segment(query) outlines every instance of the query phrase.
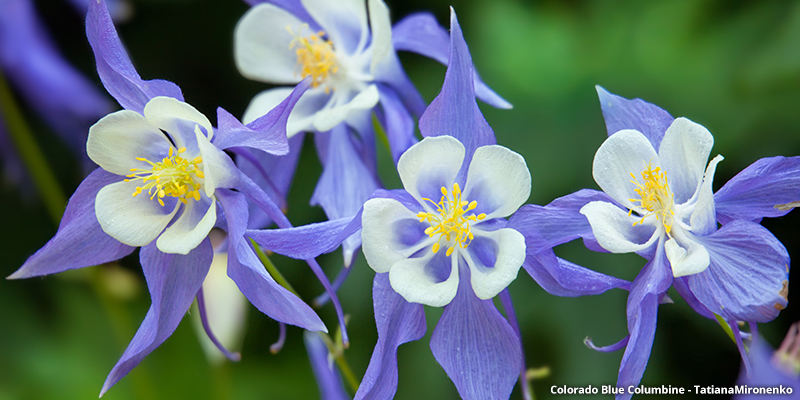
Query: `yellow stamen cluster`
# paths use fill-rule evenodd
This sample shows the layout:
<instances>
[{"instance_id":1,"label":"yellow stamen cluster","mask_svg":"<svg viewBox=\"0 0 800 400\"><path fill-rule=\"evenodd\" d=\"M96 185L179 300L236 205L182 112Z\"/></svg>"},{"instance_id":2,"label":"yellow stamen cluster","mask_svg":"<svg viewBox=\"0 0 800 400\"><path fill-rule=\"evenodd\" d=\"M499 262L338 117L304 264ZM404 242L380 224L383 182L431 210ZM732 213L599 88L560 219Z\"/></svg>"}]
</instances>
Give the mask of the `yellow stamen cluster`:
<instances>
[{"instance_id":1,"label":"yellow stamen cluster","mask_svg":"<svg viewBox=\"0 0 800 400\"><path fill-rule=\"evenodd\" d=\"M145 191L149 194L151 200L156 198L161 206L165 205L162 199L167 196L176 197L186 205L188 199L200 200L200 192L201 184L196 182L192 175L198 178L205 178L199 165L202 161L202 157L196 157L192 162L180 156L186 151L185 147L178 149L176 154L173 147L170 147L168 157L163 158L161 162L154 163L146 159L137 157L136 160L146 162L152 166L150 170L134 168L130 169L131 173L125 181L126 182L142 179L143 186L137 187L133 193L134 197Z\"/></svg>"},{"instance_id":2,"label":"yellow stamen cluster","mask_svg":"<svg viewBox=\"0 0 800 400\"><path fill-rule=\"evenodd\" d=\"M482 213L478 215L464 215L469 211L473 210L478 206L476 201L469 202L461 200L461 191L458 183L453 183L453 190L449 193L445 186L441 188L442 197L438 203L426 198L422 198L437 207L438 215L430 212L420 212L416 215L422 223L426 221L431 225L424 231L429 237L440 236L432 248L433 254L439 251L442 238L448 243L454 238L455 244L447 250L446 255L451 256L456 246L466 249L474 237L470 229L470 221L476 222L484 219L486 215Z\"/></svg>"},{"instance_id":3,"label":"yellow stamen cluster","mask_svg":"<svg viewBox=\"0 0 800 400\"><path fill-rule=\"evenodd\" d=\"M632 178L631 182L637 186L635 192L640 195L641 199L628 199L632 202L639 203L639 208L647 211L643 213L638 210L642 216L641 220L632 225L641 224L647 216L654 215L663 225L668 235L670 232L674 221L673 198L673 194L669 188L666 173L658 167L653 168L649 161L647 166L641 173L643 184L638 181L633 173L630 174ZM628 214L630 216L634 210L630 210Z\"/></svg>"},{"instance_id":4,"label":"yellow stamen cluster","mask_svg":"<svg viewBox=\"0 0 800 400\"><path fill-rule=\"evenodd\" d=\"M296 36L287 25L287 30L295 37L290 43L290 49L296 49L297 61L300 77L305 78L310 75L312 78L311 86L315 88L322 84L324 84L331 74L335 74L338 70L338 66L332 42L323 39L325 34L323 30L305 37L300 36L303 29L309 26L305 24L300 27ZM325 92L330 94L330 86L325 86Z\"/></svg>"}]
</instances>

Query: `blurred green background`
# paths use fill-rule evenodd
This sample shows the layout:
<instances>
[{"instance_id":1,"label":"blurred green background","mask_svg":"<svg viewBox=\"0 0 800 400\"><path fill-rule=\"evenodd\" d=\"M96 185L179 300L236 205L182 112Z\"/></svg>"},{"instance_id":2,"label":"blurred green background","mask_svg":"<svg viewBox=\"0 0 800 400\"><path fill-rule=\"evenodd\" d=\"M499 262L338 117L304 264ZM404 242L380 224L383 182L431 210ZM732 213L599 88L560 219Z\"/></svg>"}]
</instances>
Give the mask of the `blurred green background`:
<instances>
[{"instance_id":1,"label":"blurred green background","mask_svg":"<svg viewBox=\"0 0 800 400\"><path fill-rule=\"evenodd\" d=\"M581 188L596 188L591 175L592 158L607 134L593 85L628 98L639 97L703 125L715 135L714 153L726 156L716 171L715 189L760 157L800 154L800 3L789 1L571 1L387 0L394 22L416 11L432 11L443 26L449 26L449 4L456 10L475 63L486 82L515 106L511 111L480 105L500 144L521 153L529 164L533 181L530 203L544 204ZM127 257L119 267L103 266L54 276L17 281L0 280L0 399L95 399L106 376L124 350L151 303L136 257ZM233 28L248 6L238 0L132 0L133 15L117 28L139 72L145 79L162 78L180 84L187 101L213 120L218 105L239 116L253 96L268 86L242 78L232 59ZM172 336L127 377L105 395L106 399L311 399L319 397L298 328L289 327L286 347L275 356L268 351L278 334L278 324L248 305L249 318L240 363L209 367L188 317ZM510 287L522 329L528 367L550 367L551 376L532 382L538 398L569 397L549 394L551 385L615 384L622 353L595 353L581 343L589 335L601 346L618 341L627 333L625 319L626 292L619 290L586 298L557 298L546 293L523 271ZM699 317L671 290L675 304L661 306L653 351L642 382L646 385L732 385L741 365L737 350L716 322ZM10 275L55 233L56 227L35 195L5 184L0 199L4 216L0 276ZM427 308L428 336L399 348L399 399L456 399L457 391L431 355L428 342L442 309ZM351 348L345 354L357 377L363 375L376 340L371 297L372 271L359 255L352 274L338 294L350 319ZM42 0L34 3L65 56L99 85L92 54L83 32L83 18L64 2ZM290 197L289 217L296 225L324 220L323 212L307 205L321 169L311 141L307 139ZM26 117L66 193L71 193L81 180L79 165L47 127L26 109ZM593 269L631 280L645 263L637 256L592 253L575 241L555 249L560 256ZM445 68L421 56L401 54L405 68L427 101L433 100L442 85ZM323 290L304 264L276 256L274 262L308 302ZM795 257L800 254L797 212L764 223ZM762 335L775 347L800 313L792 304L798 283L791 282L790 305L775 321L761 326ZM388 188L400 187L386 149L382 149L381 173ZM319 259L332 278L341 267L341 253ZM330 305L319 311L329 328L336 324ZM108 284L121 281L127 292L113 292ZM511 398L521 398L517 387Z\"/></svg>"}]
</instances>

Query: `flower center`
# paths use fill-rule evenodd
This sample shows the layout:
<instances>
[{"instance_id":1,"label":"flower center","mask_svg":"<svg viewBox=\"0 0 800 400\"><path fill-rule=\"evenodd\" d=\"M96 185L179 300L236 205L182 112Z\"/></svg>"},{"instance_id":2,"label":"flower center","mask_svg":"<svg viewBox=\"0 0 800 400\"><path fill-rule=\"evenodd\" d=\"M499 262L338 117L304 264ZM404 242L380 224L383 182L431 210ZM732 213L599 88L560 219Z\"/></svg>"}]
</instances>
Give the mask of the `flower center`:
<instances>
[{"instance_id":1,"label":"flower center","mask_svg":"<svg viewBox=\"0 0 800 400\"><path fill-rule=\"evenodd\" d=\"M673 198L673 194L669 188L665 171L663 171L658 167L653 168L649 161L646 167L641 173L642 179L645 182L641 184L633 173L630 174L632 178L631 182L637 186L635 192L640 195L641 199L628 199L631 201L640 204L635 207L637 212L641 215L641 220L633 224L634 226L643 222L648 216L654 215L663 225L668 235L670 232L674 221ZM630 216L634 210L630 209L628 215Z\"/></svg>"},{"instance_id":2,"label":"flower center","mask_svg":"<svg viewBox=\"0 0 800 400\"><path fill-rule=\"evenodd\" d=\"M295 37L290 43L290 49L295 49L299 73L302 78L312 77L311 87L315 88L326 82L331 74L335 74L338 70L338 65L334 51L332 42L323 38L325 34L322 30L315 34L313 33L305 37L300 36L303 28L307 28L308 24L303 24L298 31L297 36L292 32L291 28L287 26L287 30ZM330 87L328 84L325 88L326 94L330 92Z\"/></svg>"},{"instance_id":3,"label":"flower center","mask_svg":"<svg viewBox=\"0 0 800 400\"><path fill-rule=\"evenodd\" d=\"M199 165L202 161L202 157L198 156L192 162L180 156L186 151L185 147L178 149L176 154L173 147L170 147L168 157L163 158L161 162L152 162L146 159L137 157L136 160L147 162L152 166L150 170L134 168L130 170L132 174L128 175L124 182L142 180L143 185L136 188L132 195L135 197L145 191L149 194L151 200L156 198L161 206L165 205L162 199L167 196L176 197L186 205L188 199L200 200L200 192L201 184L195 181L193 175L198 178L205 178Z\"/></svg>"},{"instance_id":4,"label":"flower center","mask_svg":"<svg viewBox=\"0 0 800 400\"><path fill-rule=\"evenodd\" d=\"M453 253L456 246L466 249L474 237L470 230L470 221L481 221L487 216L482 213L478 216L465 214L478 206L476 201L469 202L461 200L461 191L458 183L453 183L453 189L450 193L443 185L441 189L442 196L438 204L427 198L422 198L437 207L438 214L429 212L420 212L416 215L422 223L426 221L431 225L424 231L431 238L439 234L437 242L432 247L433 254L439 251L442 238L448 243L455 238L455 242L447 251L445 255L449 256Z\"/></svg>"}]
</instances>

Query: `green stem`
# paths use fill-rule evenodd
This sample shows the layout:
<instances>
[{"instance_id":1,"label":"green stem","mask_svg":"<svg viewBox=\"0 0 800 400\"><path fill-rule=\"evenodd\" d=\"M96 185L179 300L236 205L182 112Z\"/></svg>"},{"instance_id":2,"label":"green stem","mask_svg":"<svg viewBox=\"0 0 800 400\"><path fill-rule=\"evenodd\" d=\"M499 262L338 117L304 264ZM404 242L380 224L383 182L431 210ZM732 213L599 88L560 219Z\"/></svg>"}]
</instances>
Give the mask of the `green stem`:
<instances>
[{"instance_id":1,"label":"green stem","mask_svg":"<svg viewBox=\"0 0 800 400\"><path fill-rule=\"evenodd\" d=\"M385 145L387 149L391 152L391 147L388 140L388 136L386 134L385 130L375 114L373 114L373 118L372 120L374 129L379 140Z\"/></svg>"},{"instance_id":2,"label":"green stem","mask_svg":"<svg viewBox=\"0 0 800 400\"><path fill-rule=\"evenodd\" d=\"M260 260L274 280L299 298L300 297L291 285L274 265L258 244L252 239L249 239L253 245Z\"/></svg>"},{"instance_id":3,"label":"green stem","mask_svg":"<svg viewBox=\"0 0 800 400\"><path fill-rule=\"evenodd\" d=\"M726 321L720 316L716 314L714 314L718 322L723 329L731 340L736 344L736 340L733 333L732 329Z\"/></svg>"},{"instance_id":4,"label":"green stem","mask_svg":"<svg viewBox=\"0 0 800 400\"><path fill-rule=\"evenodd\" d=\"M330 354L333 355L334 359L350 389L353 394L357 392L360 384L344 356L344 352L342 346L336 344L327 334L320 332L318 333L328 348ZM337 343L341 343L341 339L339 339Z\"/></svg>"},{"instance_id":5,"label":"green stem","mask_svg":"<svg viewBox=\"0 0 800 400\"><path fill-rule=\"evenodd\" d=\"M341 331L337 329L337 339L336 343L327 335L321 331L319 334L328 349L330 354L334 356L334 359L350 389L355 393L359 386L359 382L349 365L344 356L344 350L341 344ZM274 265L269 258L257 243L252 238L250 240L260 260L274 280L295 295L300 297L291 285Z\"/></svg>"},{"instance_id":6,"label":"green stem","mask_svg":"<svg viewBox=\"0 0 800 400\"><path fill-rule=\"evenodd\" d=\"M4 77L0 72L0 110L5 120L9 134L31 177L41 197L48 212L54 221L58 222L63 214L66 203L66 198L59 185L42 152L33 137L32 133L27 125Z\"/></svg>"}]
</instances>

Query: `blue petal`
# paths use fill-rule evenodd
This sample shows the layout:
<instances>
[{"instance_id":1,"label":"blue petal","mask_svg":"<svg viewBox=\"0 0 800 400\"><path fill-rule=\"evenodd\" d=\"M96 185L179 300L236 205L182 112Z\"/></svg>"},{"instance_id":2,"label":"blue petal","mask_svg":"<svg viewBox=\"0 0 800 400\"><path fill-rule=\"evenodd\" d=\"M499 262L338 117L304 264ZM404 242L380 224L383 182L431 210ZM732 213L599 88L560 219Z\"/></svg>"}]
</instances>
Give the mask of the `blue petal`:
<instances>
[{"instance_id":1,"label":"blue petal","mask_svg":"<svg viewBox=\"0 0 800 400\"><path fill-rule=\"evenodd\" d=\"M450 50L450 39L446 30L438 24L435 17L429 13L417 13L409 16L397 23L392 29L392 40L395 50L402 51L409 51L417 53L432 59L444 65L448 65ZM497 108L509 109L513 106L498 95L481 80L476 70L473 75L473 81L477 97L483 101Z\"/></svg>"},{"instance_id":2,"label":"blue petal","mask_svg":"<svg viewBox=\"0 0 800 400\"><path fill-rule=\"evenodd\" d=\"M90 3L86 23L87 37L94 52L98 73L102 82L106 89L119 103L123 108L142 113L145 105L151 99L158 96L172 97L184 101L180 88L172 82L157 80L143 81L133 66L129 57L121 43L105 4L105 0L97 0Z\"/></svg>"},{"instance_id":3,"label":"blue petal","mask_svg":"<svg viewBox=\"0 0 800 400\"><path fill-rule=\"evenodd\" d=\"M416 124L412 116L400 100L396 93L390 89L382 85L378 85L381 107L378 111L378 117L384 128L394 162L397 163L400 157L406 150L417 142L414 133Z\"/></svg>"},{"instance_id":4,"label":"blue petal","mask_svg":"<svg viewBox=\"0 0 800 400\"><path fill-rule=\"evenodd\" d=\"M246 147L281 156L287 154L289 150L286 128L288 118L299 98L304 94L310 83L308 78L299 83L287 98L266 114L252 121L245 126L236 118L222 108L218 108L218 129L214 138L214 143L218 148L225 149L232 147Z\"/></svg>"},{"instance_id":5,"label":"blue petal","mask_svg":"<svg viewBox=\"0 0 800 400\"><path fill-rule=\"evenodd\" d=\"M304 133L300 133L289 139L289 153L282 156L274 156L261 151L235 148L231 151L237 155L236 161L237 167L267 193L270 198L284 210L288 209L286 198L296 170L303 145ZM250 221L248 223L248 228L262 228L268 226L272 221L256 204L250 203L249 208Z\"/></svg>"},{"instance_id":6,"label":"blue petal","mask_svg":"<svg viewBox=\"0 0 800 400\"><path fill-rule=\"evenodd\" d=\"M627 335L622 339L618 342L610 345L601 347L597 347L589 337L587 337L583 340L585 345L593 350L600 352L614 352L626 347L630 339L630 335Z\"/></svg>"},{"instance_id":7,"label":"blue petal","mask_svg":"<svg viewBox=\"0 0 800 400\"><path fill-rule=\"evenodd\" d=\"M629 282L587 269L555 256L551 248L536 254L527 254L523 267L537 283L549 293L558 296L574 297L599 294L611 289L620 288L628 290L630 286Z\"/></svg>"},{"instance_id":8,"label":"blue petal","mask_svg":"<svg viewBox=\"0 0 800 400\"><path fill-rule=\"evenodd\" d=\"M308 353L310 363L320 391L320 398L323 400L351 400L344 389L341 378L329 360L329 350L317 332L303 331L303 337L306 349Z\"/></svg>"},{"instance_id":9,"label":"blue petal","mask_svg":"<svg viewBox=\"0 0 800 400\"><path fill-rule=\"evenodd\" d=\"M628 129L633 129L638 131L648 138L654 149L659 149L664 134L674 119L669 113L659 107L638 98L631 100L612 94L600 86L596 86L597 91L609 136L621 130Z\"/></svg>"},{"instance_id":10,"label":"blue petal","mask_svg":"<svg viewBox=\"0 0 800 400\"><path fill-rule=\"evenodd\" d=\"M347 218L355 215L367 199L379 186L369 169L356 151L351 135L346 125L339 125L327 134L331 136L325 148L317 149L326 156L320 158L325 160L323 170L313 196L311 198L311 205L321 205L329 219Z\"/></svg>"},{"instance_id":11,"label":"blue petal","mask_svg":"<svg viewBox=\"0 0 800 400\"><path fill-rule=\"evenodd\" d=\"M763 322L771 321L787 306L789 263L789 256L782 244L765 228L755 223L741 220L734 220L709 236L696 237L698 241L706 248L710 257L710 265L705 271L688 277L688 287L701 303L711 311L725 318L740 321Z\"/></svg>"},{"instance_id":12,"label":"blue petal","mask_svg":"<svg viewBox=\"0 0 800 400\"><path fill-rule=\"evenodd\" d=\"M423 137L433 136L448 135L457 139L466 147L466 157L463 165L468 166L473 154L477 147L496 144L496 140L493 132L481 113L475 100L472 75L473 68L470 53L464 40L454 11L451 10L450 58L443 86L440 93L429 106L420 119L419 126Z\"/></svg>"},{"instance_id":13,"label":"blue petal","mask_svg":"<svg viewBox=\"0 0 800 400\"><path fill-rule=\"evenodd\" d=\"M210 267L213 256L213 251L210 241L207 237L202 243L186 255L161 253L154 242L142 248L140 254L140 260L152 300L152 304L142 324L128 347L108 376L101 391L101 396L135 367L151 352L166 340L174 331L189 308L196 294L201 287Z\"/></svg>"},{"instance_id":14,"label":"blue petal","mask_svg":"<svg viewBox=\"0 0 800 400\"><path fill-rule=\"evenodd\" d=\"M36 111L70 147L77 154L85 156L86 139L89 126L102 116L111 111L111 103L93 84L75 69L60 55L35 12L33 2L28 0L10 0L0 2L0 68L9 81L25 99L28 105Z\"/></svg>"},{"instance_id":15,"label":"blue petal","mask_svg":"<svg viewBox=\"0 0 800 400\"><path fill-rule=\"evenodd\" d=\"M413 114L415 116L419 116L425 111L427 104L408 77L400 64L396 61L398 68L393 72L394 76L390 79L383 79L382 81L376 77L376 82L381 93L381 101L383 102L384 92L391 92L394 97L396 97L399 105L407 113ZM396 53L393 57L396 59Z\"/></svg>"},{"instance_id":16,"label":"blue petal","mask_svg":"<svg viewBox=\"0 0 800 400\"><path fill-rule=\"evenodd\" d=\"M83 181L70 199L56 235L41 249L29 258L22 267L7 279L14 279L45 275L72 269L101 264L119 259L131 253L135 248L121 243L104 232L98 223L95 213L95 199L98 191L106 185L120 181L120 177L98 168Z\"/></svg>"},{"instance_id":17,"label":"blue petal","mask_svg":"<svg viewBox=\"0 0 800 400\"><path fill-rule=\"evenodd\" d=\"M127 20L133 14L132 10L133 6L126 0L107 0L107 3L110 14L114 20L118 22ZM94 0L69 0L77 11L82 15L86 13L89 5Z\"/></svg>"},{"instance_id":18,"label":"blue petal","mask_svg":"<svg viewBox=\"0 0 800 400\"><path fill-rule=\"evenodd\" d=\"M244 236L247 220L247 204L243 194L225 189L218 189L216 193L217 198L225 212L228 222L228 274L251 303L263 313L280 322L295 325L311 331L327 331L323 323L312 309L295 295L277 283L266 271L254 252L250 244Z\"/></svg>"},{"instance_id":19,"label":"blue petal","mask_svg":"<svg viewBox=\"0 0 800 400\"><path fill-rule=\"evenodd\" d=\"M320 205L330 220L352 217L358 213L364 203L379 186L368 168L356 152L348 127L341 123L327 134L331 136L327 142L327 147L318 150L326 153L323 172L318 182L311 200L311 205ZM358 234L345 239L343 246L345 264L349 266L352 256L361 244L361 239ZM316 135L324 135L323 132Z\"/></svg>"},{"instance_id":20,"label":"blue petal","mask_svg":"<svg viewBox=\"0 0 800 400\"><path fill-rule=\"evenodd\" d=\"M789 212L792 206L780 207L789 203L800 201L800 157L773 157L760 159L743 170L729 181L714 194L717 218L723 224L733 219L741 219L759 222L764 217L777 217L782 216Z\"/></svg>"},{"instance_id":21,"label":"blue petal","mask_svg":"<svg viewBox=\"0 0 800 400\"><path fill-rule=\"evenodd\" d=\"M350 218L345 218L291 228L256 230L248 230L246 234L260 245L273 252L297 259L309 259L333 251L346 239L361 229L361 212ZM419 203L404 190L387 191L380 189L375 192L371 198L391 198L397 200L407 208L415 212L421 210Z\"/></svg>"},{"instance_id":22,"label":"blue petal","mask_svg":"<svg viewBox=\"0 0 800 400\"><path fill-rule=\"evenodd\" d=\"M276 253L297 259L310 259L335 250L348 237L360 230L361 226L361 215L359 212L354 218L345 218L291 228L281 229L248 230L246 234L264 248Z\"/></svg>"},{"instance_id":23,"label":"blue petal","mask_svg":"<svg viewBox=\"0 0 800 400\"><path fill-rule=\"evenodd\" d=\"M672 283L672 274L664 250L664 239L659 241L654 259L646 264L632 284L627 303L627 319L630 338L621 362L617 386L620 387L637 386L641 380L649 358L656 330L657 309L661 298ZM616 399L627 399L633 396L626 391L625 395L617 395Z\"/></svg>"},{"instance_id":24,"label":"blue petal","mask_svg":"<svg viewBox=\"0 0 800 400\"><path fill-rule=\"evenodd\" d=\"M430 345L434 356L455 385L462 399L499 399L508 398L518 377L521 366L522 352L519 339L508 322L498 311L491 300L479 300L469 284L469 269L463 266L460 269L459 287L455 299L447 305L432 335Z\"/></svg>"},{"instance_id":25,"label":"blue petal","mask_svg":"<svg viewBox=\"0 0 800 400\"><path fill-rule=\"evenodd\" d=\"M615 204L613 200L603 192L589 189L584 189L557 199L545 206L531 205L526 205L520 208L509 220L508 227L516 230L523 234L526 240L526 252L533 254L582 237L587 247L595 251L604 251L595 240L590 224L584 215L579 212L582 207L592 201L602 201Z\"/></svg>"},{"instance_id":26,"label":"blue petal","mask_svg":"<svg viewBox=\"0 0 800 400\"><path fill-rule=\"evenodd\" d=\"M697 298L691 291L688 286L688 276L682 276L684 277L674 278L673 282L673 286L679 294L690 306L694 310L699 314L705 317L716 321L716 318L712 312L700 302Z\"/></svg>"},{"instance_id":27,"label":"blue petal","mask_svg":"<svg viewBox=\"0 0 800 400\"><path fill-rule=\"evenodd\" d=\"M421 304L407 302L391 288L388 273L374 275L373 296L374 312L378 336L378 340L366 371L354 399L365 399L376 400L393 398L397 389L398 378L397 367L397 349L402 344L420 339L424 336L426 329L424 310Z\"/></svg>"}]
</instances>

